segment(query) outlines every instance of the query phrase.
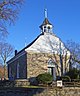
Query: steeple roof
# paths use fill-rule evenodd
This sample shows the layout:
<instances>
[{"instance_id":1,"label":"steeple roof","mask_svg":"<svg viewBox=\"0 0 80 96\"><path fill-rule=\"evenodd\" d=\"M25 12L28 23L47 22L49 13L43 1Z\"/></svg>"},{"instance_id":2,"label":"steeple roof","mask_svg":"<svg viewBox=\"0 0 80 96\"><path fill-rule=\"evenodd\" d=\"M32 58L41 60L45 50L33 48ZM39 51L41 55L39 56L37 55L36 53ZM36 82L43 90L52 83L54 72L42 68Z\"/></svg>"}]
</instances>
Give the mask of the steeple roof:
<instances>
[{"instance_id":1,"label":"steeple roof","mask_svg":"<svg viewBox=\"0 0 80 96\"><path fill-rule=\"evenodd\" d=\"M40 26L41 30L42 28L42 26L47 25L47 24L52 25L49 21L48 18L45 18L43 22Z\"/></svg>"},{"instance_id":2,"label":"steeple roof","mask_svg":"<svg viewBox=\"0 0 80 96\"><path fill-rule=\"evenodd\" d=\"M46 17L44 21L43 20L43 25L49 24L52 25Z\"/></svg>"},{"instance_id":3,"label":"steeple roof","mask_svg":"<svg viewBox=\"0 0 80 96\"><path fill-rule=\"evenodd\" d=\"M49 17L47 15L48 13L46 8L44 11L45 15L44 13L45 18L43 22L40 26L41 30L42 28L42 26L47 25L47 24L52 25L49 21L47 17Z\"/></svg>"}]
</instances>

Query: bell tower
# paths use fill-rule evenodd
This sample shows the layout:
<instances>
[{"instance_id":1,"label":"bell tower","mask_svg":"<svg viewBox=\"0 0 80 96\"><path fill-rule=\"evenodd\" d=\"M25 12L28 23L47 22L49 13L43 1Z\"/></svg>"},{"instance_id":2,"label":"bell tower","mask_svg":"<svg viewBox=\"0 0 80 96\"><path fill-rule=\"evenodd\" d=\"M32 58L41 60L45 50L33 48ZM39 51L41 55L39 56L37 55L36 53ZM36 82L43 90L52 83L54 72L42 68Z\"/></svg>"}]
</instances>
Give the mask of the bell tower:
<instances>
[{"instance_id":1,"label":"bell tower","mask_svg":"<svg viewBox=\"0 0 80 96\"><path fill-rule=\"evenodd\" d=\"M48 13L46 8L44 11L44 16L45 18L43 22L40 27L41 28L41 32L44 33L44 32L48 32L52 33L52 29L53 27L51 23L49 22L48 17Z\"/></svg>"}]
</instances>

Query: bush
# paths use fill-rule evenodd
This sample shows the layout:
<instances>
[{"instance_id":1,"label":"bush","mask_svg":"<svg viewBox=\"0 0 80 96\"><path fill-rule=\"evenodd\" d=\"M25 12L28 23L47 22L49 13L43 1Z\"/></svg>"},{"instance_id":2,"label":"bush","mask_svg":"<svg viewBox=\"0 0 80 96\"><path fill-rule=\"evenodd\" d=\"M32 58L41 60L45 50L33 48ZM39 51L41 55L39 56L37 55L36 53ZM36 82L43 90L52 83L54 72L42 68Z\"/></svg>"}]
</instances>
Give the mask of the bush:
<instances>
[{"instance_id":1,"label":"bush","mask_svg":"<svg viewBox=\"0 0 80 96\"><path fill-rule=\"evenodd\" d=\"M30 85L38 85L38 80L37 82L36 77L32 77L30 78L29 79Z\"/></svg>"},{"instance_id":2,"label":"bush","mask_svg":"<svg viewBox=\"0 0 80 96\"><path fill-rule=\"evenodd\" d=\"M67 75L72 79L79 79L79 71L78 70L74 68L75 69L71 69L66 75Z\"/></svg>"},{"instance_id":3,"label":"bush","mask_svg":"<svg viewBox=\"0 0 80 96\"><path fill-rule=\"evenodd\" d=\"M48 73L42 73L44 74L40 74L37 76L37 80L39 84L48 84L52 82L53 78L53 76Z\"/></svg>"},{"instance_id":4,"label":"bush","mask_svg":"<svg viewBox=\"0 0 80 96\"><path fill-rule=\"evenodd\" d=\"M71 81L70 77L68 76L62 76L62 80L63 82L67 82Z\"/></svg>"}]
</instances>

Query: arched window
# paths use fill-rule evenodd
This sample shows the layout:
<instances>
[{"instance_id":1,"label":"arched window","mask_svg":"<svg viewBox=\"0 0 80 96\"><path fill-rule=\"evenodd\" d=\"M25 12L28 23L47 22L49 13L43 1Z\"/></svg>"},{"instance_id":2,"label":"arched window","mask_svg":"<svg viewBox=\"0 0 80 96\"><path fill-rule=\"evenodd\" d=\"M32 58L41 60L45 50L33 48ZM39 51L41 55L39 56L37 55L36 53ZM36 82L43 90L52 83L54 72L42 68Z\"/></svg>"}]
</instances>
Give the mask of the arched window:
<instances>
[{"instance_id":1,"label":"arched window","mask_svg":"<svg viewBox=\"0 0 80 96\"><path fill-rule=\"evenodd\" d=\"M46 32L46 26L44 26L44 32Z\"/></svg>"},{"instance_id":2,"label":"arched window","mask_svg":"<svg viewBox=\"0 0 80 96\"><path fill-rule=\"evenodd\" d=\"M50 58L48 61L48 67L55 67L55 65L54 61Z\"/></svg>"}]
</instances>

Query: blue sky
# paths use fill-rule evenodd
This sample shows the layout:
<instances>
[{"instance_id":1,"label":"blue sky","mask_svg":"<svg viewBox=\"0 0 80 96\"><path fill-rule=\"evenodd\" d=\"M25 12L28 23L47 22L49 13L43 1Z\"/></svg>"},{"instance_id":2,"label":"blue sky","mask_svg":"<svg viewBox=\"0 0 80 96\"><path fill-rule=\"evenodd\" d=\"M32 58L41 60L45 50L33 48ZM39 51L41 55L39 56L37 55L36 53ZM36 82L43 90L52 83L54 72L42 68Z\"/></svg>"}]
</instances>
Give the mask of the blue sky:
<instances>
[{"instance_id":1,"label":"blue sky","mask_svg":"<svg viewBox=\"0 0 80 96\"><path fill-rule=\"evenodd\" d=\"M41 25L44 19L44 9L47 8L48 12L48 18L50 22L51 23L52 23L54 27L53 30L56 35L61 38L62 41L65 42L68 40L72 40L71 39L76 42L80 43L80 0L25 0L25 3L23 7L22 7L18 16L19 18L16 20L15 25L12 25L8 27L9 34L8 39L7 41L15 47L18 51L25 47L25 40L27 45L28 44L32 41L41 33L40 30L39 26Z\"/></svg>"}]
</instances>

